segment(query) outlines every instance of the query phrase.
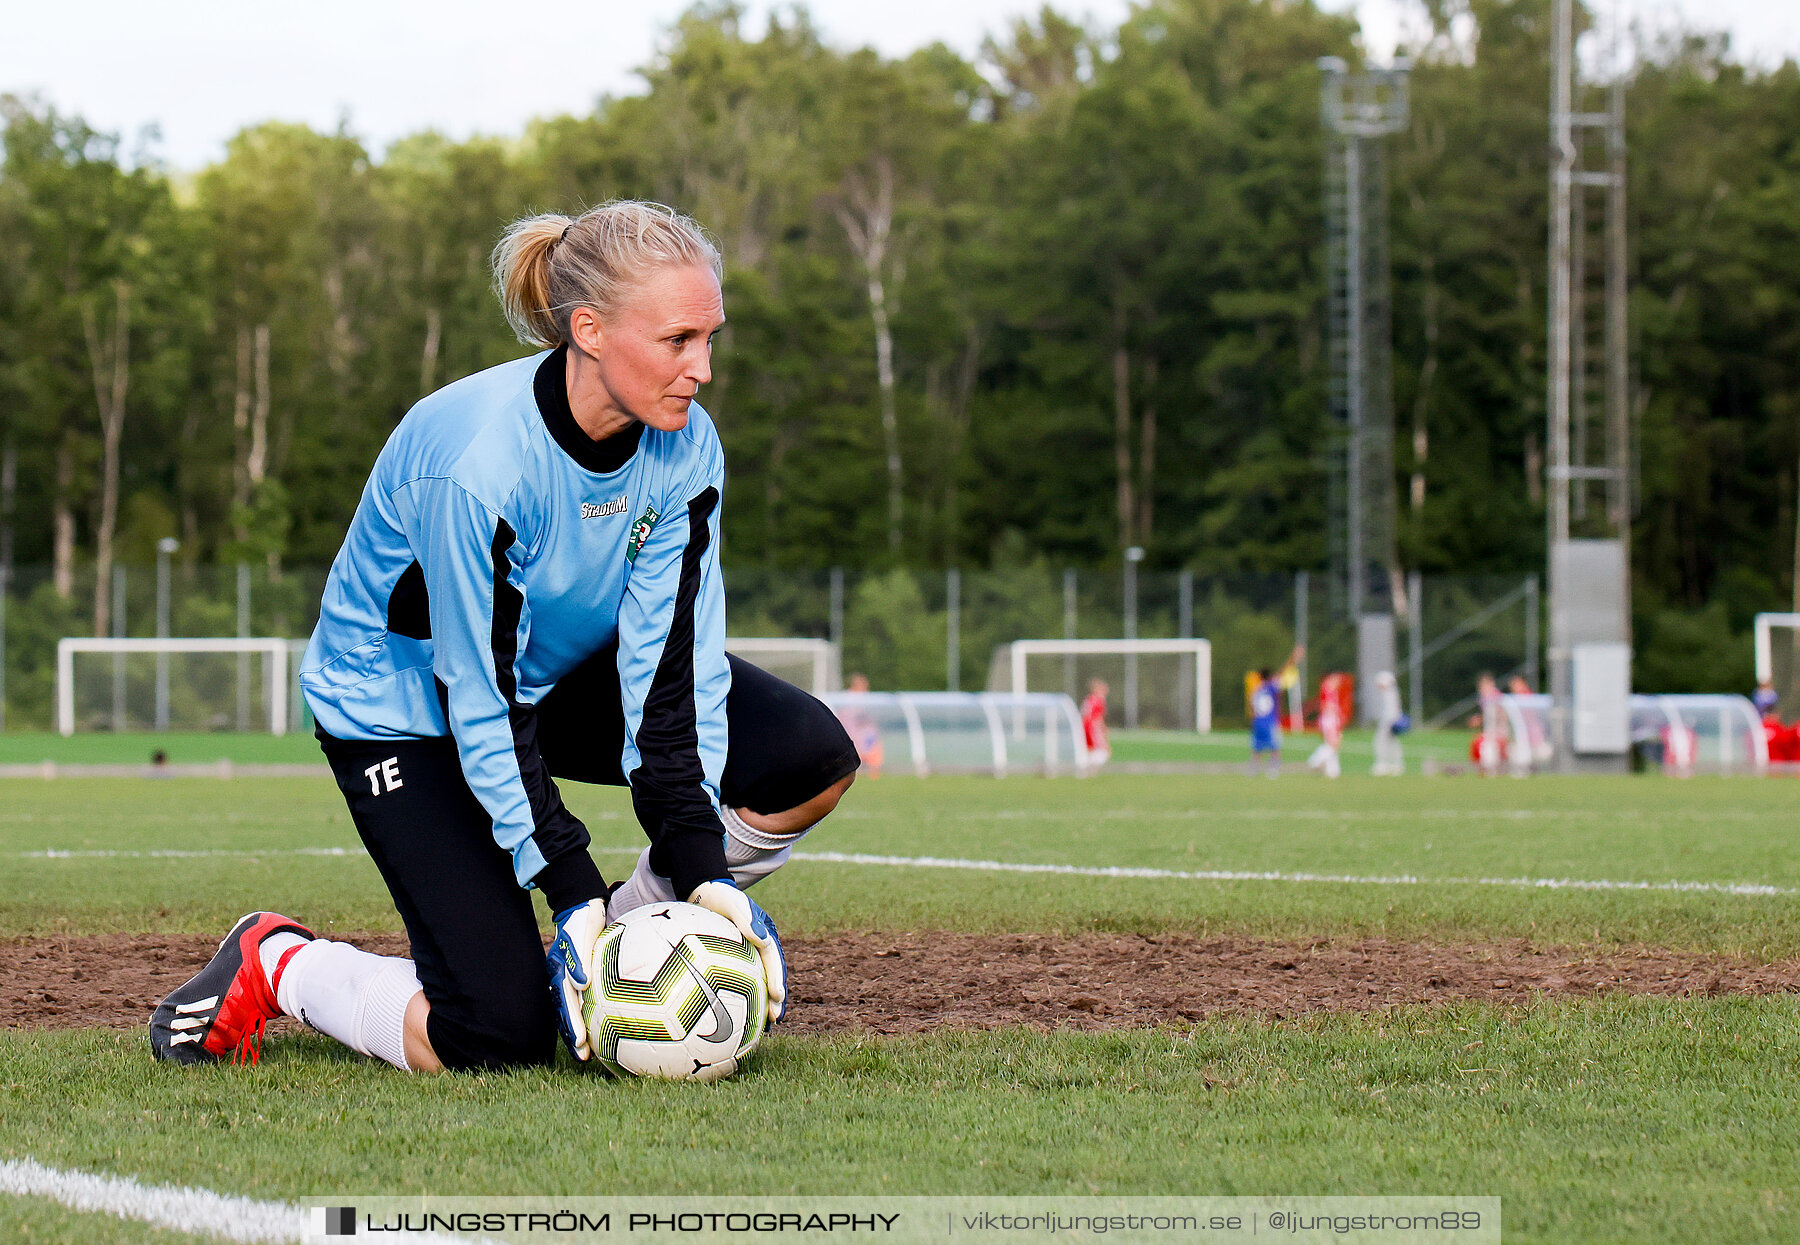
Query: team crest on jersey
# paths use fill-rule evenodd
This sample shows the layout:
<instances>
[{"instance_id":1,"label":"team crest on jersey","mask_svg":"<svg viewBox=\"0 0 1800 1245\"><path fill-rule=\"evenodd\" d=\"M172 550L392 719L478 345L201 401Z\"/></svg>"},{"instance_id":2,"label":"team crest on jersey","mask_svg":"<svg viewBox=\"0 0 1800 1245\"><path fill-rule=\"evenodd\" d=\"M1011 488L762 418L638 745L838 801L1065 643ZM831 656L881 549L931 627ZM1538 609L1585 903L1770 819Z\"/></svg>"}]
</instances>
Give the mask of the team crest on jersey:
<instances>
[{"instance_id":1,"label":"team crest on jersey","mask_svg":"<svg viewBox=\"0 0 1800 1245\"><path fill-rule=\"evenodd\" d=\"M627 558L629 562L633 562L659 520L661 516L654 506L647 506L640 518L633 524L628 541Z\"/></svg>"},{"instance_id":2,"label":"team crest on jersey","mask_svg":"<svg viewBox=\"0 0 1800 1245\"><path fill-rule=\"evenodd\" d=\"M626 513L628 508L628 495L622 494L606 503L581 502L581 519L586 519L607 517Z\"/></svg>"}]
</instances>

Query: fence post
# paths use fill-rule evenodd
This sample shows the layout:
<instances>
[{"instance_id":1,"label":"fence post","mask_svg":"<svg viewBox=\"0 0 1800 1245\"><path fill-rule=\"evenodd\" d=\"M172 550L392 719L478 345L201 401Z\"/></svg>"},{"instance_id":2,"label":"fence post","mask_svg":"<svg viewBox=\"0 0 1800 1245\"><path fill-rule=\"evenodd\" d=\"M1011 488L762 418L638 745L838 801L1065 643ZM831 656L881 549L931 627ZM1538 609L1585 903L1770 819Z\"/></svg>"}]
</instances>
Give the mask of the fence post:
<instances>
[{"instance_id":1,"label":"fence post","mask_svg":"<svg viewBox=\"0 0 1800 1245\"><path fill-rule=\"evenodd\" d=\"M1309 572L1302 570L1295 573L1294 586L1294 642L1298 652L1298 678L1290 693L1289 713L1292 720L1303 725L1303 709L1305 697L1309 687L1309 629L1310 577Z\"/></svg>"},{"instance_id":2,"label":"fence post","mask_svg":"<svg viewBox=\"0 0 1800 1245\"><path fill-rule=\"evenodd\" d=\"M0 558L0 731L6 730L6 671L7 659L6 644L8 604L12 585L12 569L9 558Z\"/></svg>"},{"instance_id":3,"label":"fence post","mask_svg":"<svg viewBox=\"0 0 1800 1245\"><path fill-rule=\"evenodd\" d=\"M17 468L17 452L15 440L9 434L0 453L0 730L6 729L6 634L8 601L14 582L14 551L13 547Z\"/></svg>"},{"instance_id":4,"label":"fence post","mask_svg":"<svg viewBox=\"0 0 1800 1245\"><path fill-rule=\"evenodd\" d=\"M114 653L112 664L112 709L113 731L121 733L128 729L126 710L126 666L124 653ZM124 564L115 563L112 569L111 595L112 636L122 638L127 635L126 614L127 588L127 574Z\"/></svg>"},{"instance_id":5,"label":"fence post","mask_svg":"<svg viewBox=\"0 0 1800 1245\"><path fill-rule=\"evenodd\" d=\"M947 690L954 692L960 691L960 570L953 567L946 570L946 640Z\"/></svg>"},{"instance_id":6,"label":"fence post","mask_svg":"<svg viewBox=\"0 0 1800 1245\"><path fill-rule=\"evenodd\" d=\"M1063 574L1063 627L1065 640L1077 639L1077 570L1068 567ZM1073 699L1077 699L1076 660L1074 653L1066 653L1064 659L1066 693Z\"/></svg>"},{"instance_id":7,"label":"fence post","mask_svg":"<svg viewBox=\"0 0 1800 1245\"><path fill-rule=\"evenodd\" d=\"M251 633L251 572L248 564L241 562L236 567L237 608L237 634L239 638L248 638ZM237 656L237 730L246 732L249 728L250 708L250 653L241 651Z\"/></svg>"},{"instance_id":8,"label":"fence post","mask_svg":"<svg viewBox=\"0 0 1800 1245\"><path fill-rule=\"evenodd\" d=\"M1408 588L1410 616L1409 623L1409 688L1410 716L1415 724L1422 724L1424 719L1423 677L1424 659L1423 655L1424 633L1422 587L1422 573L1415 571L1410 573Z\"/></svg>"},{"instance_id":9,"label":"fence post","mask_svg":"<svg viewBox=\"0 0 1800 1245\"><path fill-rule=\"evenodd\" d=\"M1144 548L1135 545L1126 549L1124 567L1124 638L1135 641L1138 637L1138 567L1145 556ZM1128 653L1125 657L1125 726L1133 730L1139 726L1139 708L1138 661L1136 653Z\"/></svg>"},{"instance_id":10,"label":"fence post","mask_svg":"<svg viewBox=\"0 0 1800 1245\"><path fill-rule=\"evenodd\" d=\"M844 641L844 572L842 567L834 567L830 569L829 586L829 605L828 630L829 638L841 655Z\"/></svg>"},{"instance_id":11,"label":"fence post","mask_svg":"<svg viewBox=\"0 0 1800 1245\"><path fill-rule=\"evenodd\" d=\"M176 538L166 537L159 540L156 547L157 561L156 629L158 638L168 638L170 634L170 613L171 601L170 556L180 548ZM170 695L169 680L169 654L159 651L156 655L155 726L156 731L167 731L169 724Z\"/></svg>"},{"instance_id":12,"label":"fence post","mask_svg":"<svg viewBox=\"0 0 1800 1245\"><path fill-rule=\"evenodd\" d=\"M1525 587L1525 672L1526 682L1534 692L1538 691L1539 669L1539 640L1538 636L1540 612L1539 595L1539 581L1537 575L1527 576Z\"/></svg>"},{"instance_id":13,"label":"fence post","mask_svg":"<svg viewBox=\"0 0 1800 1245\"><path fill-rule=\"evenodd\" d=\"M1193 576L1191 570L1183 569L1178 576L1178 634L1181 639L1193 639ZM1194 707L1195 721L1187 721L1190 712L1186 695L1177 695L1178 714L1177 725L1182 728L1198 729L1198 707ZM1184 689L1194 685L1194 656L1184 653L1179 660L1180 686Z\"/></svg>"}]
</instances>

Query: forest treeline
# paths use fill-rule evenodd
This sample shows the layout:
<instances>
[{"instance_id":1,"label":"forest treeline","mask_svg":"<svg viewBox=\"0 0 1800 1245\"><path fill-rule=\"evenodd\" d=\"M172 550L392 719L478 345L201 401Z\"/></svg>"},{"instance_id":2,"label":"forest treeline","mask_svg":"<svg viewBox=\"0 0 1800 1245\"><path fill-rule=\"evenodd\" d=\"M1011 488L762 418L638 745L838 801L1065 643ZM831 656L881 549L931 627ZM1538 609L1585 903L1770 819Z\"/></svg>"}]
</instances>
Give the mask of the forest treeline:
<instances>
[{"instance_id":1,"label":"forest treeline","mask_svg":"<svg viewBox=\"0 0 1800 1245\"><path fill-rule=\"evenodd\" d=\"M669 32L638 93L504 137L409 136L376 158L355 135L271 122L239 132L218 164L181 174L37 98L6 97L0 189L0 557L55 565L54 591L92 603L94 629L106 632L108 569L176 535L186 561L321 564L334 554L374 454L414 400L457 378L519 354L487 288L486 257L502 225L520 213L647 196L690 211L718 237L725 255L727 314L706 401L728 446L725 559L739 567L1116 565L1125 546L1144 545L1151 567L1223 574L1323 567L1328 525L1319 56L1356 57L1353 21L1292 0L1150 0L1116 30L1091 30L1047 10L992 39L974 63L936 45L901 59L829 47L799 12L754 31L733 6L694 8ZM1792 599L1800 428L1800 70L1741 68L1716 40L1692 38L1644 50L1628 91L1633 361L1640 497L1633 537L1641 684L1717 683L1694 672L1725 654L1754 612ZM1401 562L1426 574L1528 572L1542 565L1548 0L1437 3L1442 32L1416 54L1410 126L1391 141L1397 448Z\"/></svg>"}]
</instances>

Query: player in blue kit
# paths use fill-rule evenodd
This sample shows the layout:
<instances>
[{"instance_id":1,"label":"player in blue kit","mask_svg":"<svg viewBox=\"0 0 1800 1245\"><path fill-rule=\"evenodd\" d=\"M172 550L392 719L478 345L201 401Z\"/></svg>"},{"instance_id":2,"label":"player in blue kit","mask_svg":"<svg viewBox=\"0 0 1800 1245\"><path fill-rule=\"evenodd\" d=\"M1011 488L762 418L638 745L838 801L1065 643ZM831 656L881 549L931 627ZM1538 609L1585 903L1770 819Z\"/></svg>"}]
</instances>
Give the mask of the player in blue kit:
<instances>
[{"instance_id":1,"label":"player in blue kit","mask_svg":"<svg viewBox=\"0 0 1800 1245\"><path fill-rule=\"evenodd\" d=\"M1252 773L1256 770L1258 762L1267 757L1266 776L1273 777L1278 775L1280 762L1279 685L1269 669L1258 669L1259 682L1251 696L1251 723Z\"/></svg>"},{"instance_id":2,"label":"player in blue kit","mask_svg":"<svg viewBox=\"0 0 1800 1245\"><path fill-rule=\"evenodd\" d=\"M610 918L653 900L685 899L728 917L763 955L772 1018L784 1011L787 978L774 923L743 891L786 861L796 841L836 806L859 765L856 750L830 710L807 694L725 653L724 594L718 555L724 456L710 417L693 399L710 377L711 338L723 323L719 253L694 222L660 205L620 201L571 218L541 215L514 223L494 252L496 288L520 340L548 350L459 380L416 404L380 453L331 574L300 677L323 747L362 839L394 898L411 940L412 959L373 956L271 912L246 915L201 973L162 1002L151 1019L152 1050L158 1058L191 1064L256 1050L263 1024L283 1013L406 1071L547 1064L559 1030L578 1059L590 1054L579 1007L598 933ZM555 778L627 785L649 843L628 878L608 888L588 851L588 831L563 803ZM555 916L558 935L547 963L529 893L538 890Z\"/></svg>"}]
</instances>

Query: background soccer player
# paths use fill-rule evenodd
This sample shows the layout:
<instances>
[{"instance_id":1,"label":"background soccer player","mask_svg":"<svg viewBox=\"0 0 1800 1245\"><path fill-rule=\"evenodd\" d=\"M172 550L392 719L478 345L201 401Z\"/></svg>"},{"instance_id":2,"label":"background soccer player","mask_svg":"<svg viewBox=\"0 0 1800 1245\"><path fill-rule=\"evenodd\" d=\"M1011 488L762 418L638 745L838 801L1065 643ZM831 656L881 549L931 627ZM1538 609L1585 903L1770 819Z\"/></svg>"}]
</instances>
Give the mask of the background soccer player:
<instances>
[{"instance_id":1,"label":"background soccer player","mask_svg":"<svg viewBox=\"0 0 1800 1245\"><path fill-rule=\"evenodd\" d=\"M848 733L857 751L861 768L874 778L880 778L884 764L884 746L879 727L873 715L858 703L843 704L837 710L839 719ZM848 681L845 690L852 695L862 696L870 693L871 687L867 676L861 673L853 673Z\"/></svg>"},{"instance_id":2,"label":"background soccer player","mask_svg":"<svg viewBox=\"0 0 1800 1245\"><path fill-rule=\"evenodd\" d=\"M1399 776L1405 773L1404 755L1399 736L1407 728L1396 676L1390 671L1380 671L1376 677L1376 698L1377 722L1374 740L1374 760L1371 771L1374 776Z\"/></svg>"},{"instance_id":3,"label":"background soccer player","mask_svg":"<svg viewBox=\"0 0 1800 1245\"><path fill-rule=\"evenodd\" d=\"M1090 766L1097 769L1111 759L1110 742L1106 720L1109 685L1101 678L1091 678L1088 685L1088 693L1081 706L1081 716L1085 745Z\"/></svg>"},{"instance_id":4,"label":"background soccer player","mask_svg":"<svg viewBox=\"0 0 1800 1245\"><path fill-rule=\"evenodd\" d=\"M1258 669L1259 682L1251 697L1251 770L1255 773L1259 762L1266 762L1265 774L1270 778L1278 776L1280 760L1279 685L1268 668Z\"/></svg>"},{"instance_id":5,"label":"background soccer player","mask_svg":"<svg viewBox=\"0 0 1800 1245\"><path fill-rule=\"evenodd\" d=\"M1308 765L1330 779L1341 776L1341 745L1343 732L1353 712L1354 678L1344 672L1331 672L1321 678L1318 723L1322 741L1309 758Z\"/></svg>"},{"instance_id":6,"label":"background soccer player","mask_svg":"<svg viewBox=\"0 0 1800 1245\"><path fill-rule=\"evenodd\" d=\"M1752 701L1759 717L1766 719L1774 715L1780 698L1770 679L1761 679L1753 692Z\"/></svg>"},{"instance_id":7,"label":"background soccer player","mask_svg":"<svg viewBox=\"0 0 1800 1245\"><path fill-rule=\"evenodd\" d=\"M376 957L269 912L244 917L205 970L160 1004L151 1023L158 1058L201 1063L253 1044L267 1020L284 1013L405 1071L550 1063L558 1029L579 1059L591 1055L579 1008L598 934L611 916L652 901L682 898L724 914L763 955L772 1018L783 1011L786 972L772 921L742 890L775 869L851 784L858 755L836 718L814 698L727 654L718 540L725 459L710 417L693 400L710 376L711 337L724 322L718 252L694 222L660 205L620 201L571 218L545 215L514 222L493 253L496 288L519 339L545 352L461 379L415 405L380 454L330 576L300 677L322 742L361 838L391 891L411 941L412 959ZM650 843L630 877L609 892L592 859L586 828L564 805L553 777L627 785ZM547 967L529 890L543 892L558 926Z\"/></svg>"}]
</instances>

